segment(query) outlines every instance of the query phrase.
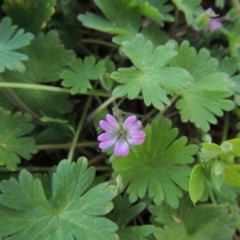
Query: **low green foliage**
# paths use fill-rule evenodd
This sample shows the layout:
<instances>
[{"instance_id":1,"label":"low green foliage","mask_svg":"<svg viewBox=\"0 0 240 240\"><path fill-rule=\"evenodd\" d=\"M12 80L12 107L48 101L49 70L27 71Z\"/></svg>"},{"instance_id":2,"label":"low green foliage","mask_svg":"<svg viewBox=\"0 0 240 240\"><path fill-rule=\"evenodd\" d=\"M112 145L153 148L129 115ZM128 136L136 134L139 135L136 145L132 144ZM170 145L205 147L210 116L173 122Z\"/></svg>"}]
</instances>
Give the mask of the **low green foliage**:
<instances>
[{"instance_id":1,"label":"low green foliage","mask_svg":"<svg viewBox=\"0 0 240 240\"><path fill-rule=\"evenodd\" d=\"M239 200L240 192L240 40L240 1L214 0L98 0L88 1L66 0L5 0L1 3L0 36L0 239L13 240L168 240L238 240L240 228Z\"/></svg>"}]
</instances>

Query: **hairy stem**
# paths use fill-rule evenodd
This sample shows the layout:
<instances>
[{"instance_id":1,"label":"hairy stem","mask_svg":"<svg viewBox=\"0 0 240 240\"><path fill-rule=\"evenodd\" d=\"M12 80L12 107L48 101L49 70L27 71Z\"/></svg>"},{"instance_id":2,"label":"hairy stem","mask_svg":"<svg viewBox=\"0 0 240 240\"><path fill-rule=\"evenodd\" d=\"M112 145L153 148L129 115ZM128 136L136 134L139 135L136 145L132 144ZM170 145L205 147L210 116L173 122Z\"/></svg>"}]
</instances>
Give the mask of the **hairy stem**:
<instances>
[{"instance_id":1,"label":"hairy stem","mask_svg":"<svg viewBox=\"0 0 240 240\"><path fill-rule=\"evenodd\" d=\"M221 140L222 142L227 140L228 138L229 123L229 113L227 112L225 113L224 126L222 132L222 138Z\"/></svg>"},{"instance_id":2,"label":"hairy stem","mask_svg":"<svg viewBox=\"0 0 240 240\"><path fill-rule=\"evenodd\" d=\"M103 109L116 100L116 98L114 97L112 97L110 98L102 104L89 115L87 119L89 121L91 121L94 117L96 115Z\"/></svg>"},{"instance_id":3,"label":"hairy stem","mask_svg":"<svg viewBox=\"0 0 240 240\"><path fill-rule=\"evenodd\" d=\"M78 139L82 129L84 121L85 121L87 113L92 97L91 95L88 99L80 120L74 137L69 151L68 157L68 161L71 163L73 159L74 153L77 143Z\"/></svg>"},{"instance_id":4,"label":"hairy stem","mask_svg":"<svg viewBox=\"0 0 240 240\"><path fill-rule=\"evenodd\" d=\"M70 89L67 89L59 87L43 85L34 84L16 83L0 82L0 88L12 88L27 89L38 90L56 92L62 93L66 93L70 94ZM91 90L85 93L80 93L79 91L79 94L86 95L90 95L106 97L110 96L108 94L108 93Z\"/></svg>"},{"instance_id":5,"label":"hairy stem","mask_svg":"<svg viewBox=\"0 0 240 240\"><path fill-rule=\"evenodd\" d=\"M107 46L113 48L118 49L119 47L115 44L108 42L96 39L82 39L81 42L84 43L89 43L94 44Z\"/></svg>"},{"instance_id":6,"label":"hairy stem","mask_svg":"<svg viewBox=\"0 0 240 240\"><path fill-rule=\"evenodd\" d=\"M40 150L58 149L69 149L71 147L71 143L69 141L68 143L62 144L51 144L37 145L37 149ZM78 143L76 144L76 148L85 147L90 147L97 146L98 144L98 142L84 142L82 143Z\"/></svg>"},{"instance_id":7,"label":"hairy stem","mask_svg":"<svg viewBox=\"0 0 240 240\"><path fill-rule=\"evenodd\" d=\"M34 120L40 121L40 116L31 109L10 89L6 88L5 87L4 91L8 97L11 102L16 106L23 112L30 114ZM0 83L1 85L1 81Z\"/></svg>"}]
</instances>

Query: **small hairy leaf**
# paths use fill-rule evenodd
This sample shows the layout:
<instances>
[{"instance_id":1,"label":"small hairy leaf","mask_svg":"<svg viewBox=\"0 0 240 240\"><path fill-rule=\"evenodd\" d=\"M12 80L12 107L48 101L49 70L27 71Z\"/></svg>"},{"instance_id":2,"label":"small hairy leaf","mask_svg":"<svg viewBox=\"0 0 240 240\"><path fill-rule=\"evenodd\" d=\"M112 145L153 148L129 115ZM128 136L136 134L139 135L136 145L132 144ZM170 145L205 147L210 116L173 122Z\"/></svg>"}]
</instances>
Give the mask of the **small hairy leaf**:
<instances>
[{"instance_id":1,"label":"small hairy leaf","mask_svg":"<svg viewBox=\"0 0 240 240\"><path fill-rule=\"evenodd\" d=\"M100 31L120 35L115 37L114 37L113 41L119 44L123 41L134 37L138 31L140 27L140 14L137 8L133 8L129 7L130 0L114 0L116 1L108 0L94 0L95 3L100 9L103 13L105 15L106 19L99 16L95 14L87 12L86 14L82 14L78 15L78 19L82 22L84 26L95 29Z\"/></svg>"},{"instance_id":2,"label":"small hairy leaf","mask_svg":"<svg viewBox=\"0 0 240 240\"><path fill-rule=\"evenodd\" d=\"M4 12L6 12L12 19L16 24L27 31L31 32L34 34L38 33L41 29L42 28L46 26L46 22L50 20L51 17L55 11L54 6L56 4L56 0L40 0L36 1L28 0L4 0L4 4L2 7Z\"/></svg>"},{"instance_id":3,"label":"small hairy leaf","mask_svg":"<svg viewBox=\"0 0 240 240\"><path fill-rule=\"evenodd\" d=\"M157 108L161 110L164 109L164 104L170 105L170 101L167 95L167 89L176 92L183 89L192 82L192 78L188 72L181 68L175 67L166 67L166 64L177 54L173 44L167 44L153 49L152 41L145 41L143 35L139 34L131 41L126 41L122 43L121 51L131 60L136 68L120 68L118 71L111 74L111 78L118 82L124 84L114 88L113 95L117 97L122 97L127 95L129 99L134 99L142 92L145 104L148 106L152 104Z\"/></svg>"},{"instance_id":4,"label":"small hairy leaf","mask_svg":"<svg viewBox=\"0 0 240 240\"><path fill-rule=\"evenodd\" d=\"M119 239L115 232L117 228L116 224L101 216L111 211L113 207L111 200L116 196L117 190L115 186L109 186L108 183L102 183L87 191L89 186L93 180L95 173L94 167L87 168L87 160L81 157L77 162L71 164L66 160L61 161L52 177L52 191L47 200L42 183L40 179L34 179L32 175L26 170L21 171L18 181L12 177L9 181L5 180L0 183L0 189L2 193L0 196L0 212L1 216L0 237L6 237L11 235L10 239L15 240L50 239L66 239L70 240L79 239L105 240L108 239L115 240Z\"/></svg>"},{"instance_id":5,"label":"small hairy leaf","mask_svg":"<svg viewBox=\"0 0 240 240\"><path fill-rule=\"evenodd\" d=\"M24 32L23 28L17 31L17 27L16 25L12 25L12 21L8 16L1 21L0 26L0 72L4 72L6 68L12 71L24 72L26 69L22 61L28 60L29 59L27 55L19 53L15 51L14 50L22 48L30 44L30 42L33 38L33 35L29 33L24 33Z\"/></svg>"},{"instance_id":6,"label":"small hairy leaf","mask_svg":"<svg viewBox=\"0 0 240 240\"><path fill-rule=\"evenodd\" d=\"M69 50L65 50L63 45L59 44L59 40L58 35L55 31L50 31L45 37L41 32L34 40L31 45L21 51L32 59L26 63L26 72L22 74L17 73L8 71L2 74L3 78L6 82L10 82L34 84L40 84L48 82L55 82L60 79L60 75L63 70L74 57L75 56L73 52ZM39 114L43 113L49 116L59 118L64 113L71 111L71 105L67 100L68 94L38 90L18 89L14 89L14 93L31 109L35 112Z\"/></svg>"},{"instance_id":7,"label":"small hairy leaf","mask_svg":"<svg viewBox=\"0 0 240 240\"><path fill-rule=\"evenodd\" d=\"M7 168L12 169L16 168L18 163L20 163L20 157L29 160L32 154L37 152L34 139L30 137L22 137L33 130L34 126L31 122L31 116L27 114L23 114L19 112L12 115L8 112L0 108L0 166L6 165Z\"/></svg>"},{"instance_id":8,"label":"small hairy leaf","mask_svg":"<svg viewBox=\"0 0 240 240\"><path fill-rule=\"evenodd\" d=\"M226 141L225 141L220 145L223 152L227 153L234 157L236 157L240 156L240 138L233 138L235 139L230 139Z\"/></svg>"},{"instance_id":9,"label":"small hairy leaf","mask_svg":"<svg viewBox=\"0 0 240 240\"><path fill-rule=\"evenodd\" d=\"M173 209L168 206L164 204L160 206L150 206L149 209L153 215L156 222L160 224L161 227L156 228L154 235L155 235L156 239L161 240L179 239L184 240L208 240L212 239L223 240L232 240L235 231L234 228L236 224L236 218L233 214L228 213L228 209L227 205L222 205L216 206L208 204L200 205L192 208L191 202L187 199L182 199L180 205L178 209Z\"/></svg>"},{"instance_id":10,"label":"small hairy leaf","mask_svg":"<svg viewBox=\"0 0 240 240\"><path fill-rule=\"evenodd\" d=\"M64 80L63 79L62 85L65 87L72 87L71 90L71 94L75 94L80 92L83 93L87 92L87 90L92 88L92 86L89 80L94 80L98 79L105 70L104 63L104 61L99 61L96 65L96 59L92 56L88 57L85 57L84 61L81 59L74 59L70 64L70 69L72 70L64 70L61 75L61 76Z\"/></svg>"},{"instance_id":11,"label":"small hairy leaf","mask_svg":"<svg viewBox=\"0 0 240 240\"><path fill-rule=\"evenodd\" d=\"M210 57L209 51L205 49L201 49L198 54L194 48L190 47L188 42L184 41L179 47L177 56L170 61L170 66L177 67L181 67L189 71L194 78L194 82L181 92L181 99L176 104L176 106L180 111L181 118L183 122L189 121L195 124L195 126L207 132L210 128L210 124L216 124L218 119L214 116L223 116L223 110L228 111L232 110L234 107L233 101L225 98L230 97L233 93L231 89L231 83L226 74L216 72L217 66L217 61Z\"/></svg>"},{"instance_id":12,"label":"small hairy leaf","mask_svg":"<svg viewBox=\"0 0 240 240\"><path fill-rule=\"evenodd\" d=\"M224 180L225 176L225 169L222 164L218 161L214 161L214 162L211 167L211 174L212 180L216 188L220 191L220 188Z\"/></svg>"},{"instance_id":13,"label":"small hairy leaf","mask_svg":"<svg viewBox=\"0 0 240 240\"><path fill-rule=\"evenodd\" d=\"M187 191L191 169L191 168L186 165L193 162L192 154L193 156L197 151L197 147L194 145L190 145L186 146L187 141L186 137L182 137L176 140L178 129L171 129L171 121L164 119L161 120L155 119L152 124L147 126L146 131L146 137L145 142L141 145L136 147L136 151L132 151L128 156L120 157L116 157L113 161L114 173L114 177L121 176L123 188L127 187L127 193L129 193L130 202L136 201L138 197L142 198L147 194L153 200L156 205L160 205L164 201L171 205L173 208L177 208L179 203L178 198L182 197L182 190Z\"/></svg>"},{"instance_id":14,"label":"small hairy leaf","mask_svg":"<svg viewBox=\"0 0 240 240\"><path fill-rule=\"evenodd\" d=\"M204 177L202 173L202 166L199 164L198 164L194 166L190 176L189 192L190 198L194 204L200 199L203 194L204 190Z\"/></svg>"},{"instance_id":15,"label":"small hairy leaf","mask_svg":"<svg viewBox=\"0 0 240 240\"><path fill-rule=\"evenodd\" d=\"M239 187L240 185L240 165L238 164L229 164L223 163L223 164L225 168L225 177L224 181L228 184L232 186L236 186Z\"/></svg>"}]
</instances>

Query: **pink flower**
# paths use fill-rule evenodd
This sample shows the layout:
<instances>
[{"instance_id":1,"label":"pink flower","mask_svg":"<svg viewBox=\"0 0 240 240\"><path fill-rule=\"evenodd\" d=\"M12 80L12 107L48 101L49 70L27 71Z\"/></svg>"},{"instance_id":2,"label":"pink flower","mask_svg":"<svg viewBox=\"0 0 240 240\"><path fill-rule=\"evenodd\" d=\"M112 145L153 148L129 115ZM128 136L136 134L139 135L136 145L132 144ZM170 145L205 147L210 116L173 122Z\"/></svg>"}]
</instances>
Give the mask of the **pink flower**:
<instances>
[{"instance_id":1,"label":"pink flower","mask_svg":"<svg viewBox=\"0 0 240 240\"><path fill-rule=\"evenodd\" d=\"M210 21L210 23L208 25L209 30L212 32L222 27L222 24L220 20L212 18Z\"/></svg>"},{"instance_id":2,"label":"pink flower","mask_svg":"<svg viewBox=\"0 0 240 240\"><path fill-rule=\"evenodd\" d=\"M104 149L106 149L114 145L114 154L117 156L127 156L129 153L129 144L132 145L139 145L143 143L146 135L145 131L139 130L142 125L141 121L137 120L136 116L133 115L128 117L123 123L123 124L118 123L118 122L115 117L109 114L107 114L106 119L108 121L100 120L99 124L100 126L105 132L101 134L98 137L99 142L100 140L99 148Z\"/></svg>"}]
</instances>

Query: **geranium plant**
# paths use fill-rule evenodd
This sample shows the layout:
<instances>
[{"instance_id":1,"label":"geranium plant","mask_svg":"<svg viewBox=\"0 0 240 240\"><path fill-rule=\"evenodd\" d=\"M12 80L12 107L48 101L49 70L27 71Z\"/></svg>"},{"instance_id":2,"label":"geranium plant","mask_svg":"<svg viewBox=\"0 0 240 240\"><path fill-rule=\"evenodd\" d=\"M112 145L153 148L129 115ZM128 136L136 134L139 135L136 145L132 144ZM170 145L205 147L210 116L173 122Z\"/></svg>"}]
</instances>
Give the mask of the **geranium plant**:
<instances>
[{"instance_id":1,"label":"geranium plant","mask_svg":"<svg viewBox=\"0 0 240 240\"><path fill-rule=\"evenodd\" d=\"M240 0L227 1L223 0L208 1L204 0L98 0L88 1L66 0L4 0L1 4L0 35L0 239L23 240L72 240L228 240L239 239L240 223L239 207L240 179L240 5Z\"/></svg>"}]
</instances>

